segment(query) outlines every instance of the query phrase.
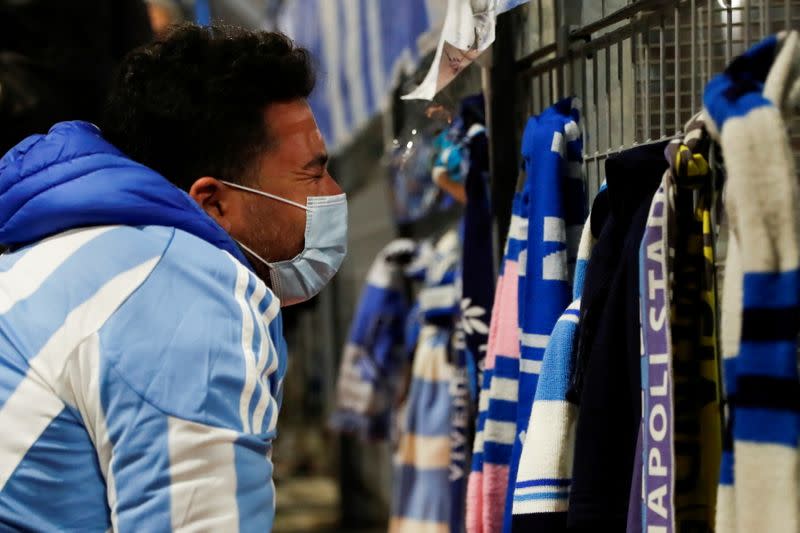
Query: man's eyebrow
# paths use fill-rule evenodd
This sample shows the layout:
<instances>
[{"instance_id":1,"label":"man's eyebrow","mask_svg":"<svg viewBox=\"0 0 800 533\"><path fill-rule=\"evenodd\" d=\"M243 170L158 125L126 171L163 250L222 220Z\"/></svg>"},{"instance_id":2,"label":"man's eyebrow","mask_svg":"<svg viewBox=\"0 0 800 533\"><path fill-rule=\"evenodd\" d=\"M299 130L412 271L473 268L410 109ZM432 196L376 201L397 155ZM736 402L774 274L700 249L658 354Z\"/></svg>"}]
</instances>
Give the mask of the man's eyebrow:
<instances>
[{"instance_id":1,"label":"man's eyebrow","mask_svg":"<svg viewBox=\"0 0 800 533\"><path fill-rule=\"evenodd\" d=\"M316 168L324 168L327 164L329 160L329 155L326 153L320 153L307 163L303 166L303 170L308 170Z\"/></svg>"}]
</instances>

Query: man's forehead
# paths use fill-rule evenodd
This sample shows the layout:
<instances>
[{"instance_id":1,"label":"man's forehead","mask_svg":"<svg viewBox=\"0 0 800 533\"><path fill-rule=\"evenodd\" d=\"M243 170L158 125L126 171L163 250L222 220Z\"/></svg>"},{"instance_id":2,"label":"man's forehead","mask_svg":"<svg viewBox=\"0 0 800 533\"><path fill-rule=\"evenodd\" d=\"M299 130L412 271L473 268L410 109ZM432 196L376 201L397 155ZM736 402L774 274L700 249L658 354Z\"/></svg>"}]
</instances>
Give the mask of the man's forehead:
<instances>
[{"instance_id":1,"label":"man's forehead","mask_svg":"<svg viewBox=\"0 0 800 533\"><path fill-rule=\"evenodd\" d=\"M313 134L320 135L316 122L312 114L310 116L297 120L281 120L275 126L274 131L282 136L290 136L298 134L305 135Z\"/></svg>"},{"instance_id":2,"label":"man's forehead","mask_svg":"<svg viewBox=\"0 0 800 533\"><path fill-rule=\"evenodd\" d=\"M277 102L268 106L265 112L265 119L275 133L283 136L299 133L308 133L318 130L314 115L306 101L302 100L293 100L288 102Z\"/></svg>"},{"instance_id":3,"label":"man's forehead","mask_svg":"<svg viewBox=\"0 0 800 533\"><path fill-rule=\"evenodd\" d=\"M282 146L293 146L297 149L306 150L317 152L325 150L325 144L314 117L309 107L286 110L267 114L267 126L271 136L278 147ZM302 154L294 154L300 156Z\"/></svg>"},{"instance_id":4,"label":"man's forehead","mask_svg":"<svg viewBox=\"0 0 800 533\"><path fill-rule=\"evenodd\" d=\"M289 102L272 104L266 109L265 118L270 136L273 142L273 149L269 151L267 156L274 160L280 160L292 166L299 165L303 167L326 153L325 144L310 107L303 99Z\"/></svg>"}]
</instances>

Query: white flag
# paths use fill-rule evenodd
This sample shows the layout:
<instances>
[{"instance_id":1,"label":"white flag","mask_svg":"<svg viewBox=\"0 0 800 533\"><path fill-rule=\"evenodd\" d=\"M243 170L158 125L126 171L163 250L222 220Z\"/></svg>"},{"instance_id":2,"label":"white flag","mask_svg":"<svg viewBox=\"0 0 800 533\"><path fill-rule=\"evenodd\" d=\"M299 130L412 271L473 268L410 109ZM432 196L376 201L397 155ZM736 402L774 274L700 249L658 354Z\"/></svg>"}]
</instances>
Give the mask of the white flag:
<instances>
[{"instance_id":1,"label":"white flag","mask_svg":"<svg viewBox=\"0 0 800 533\"><path fill-rule=\"evenodd\" d=\"M425 99L430 100L493 43L495 36L496 16L501 13L528 1L526 0L448 0L446 15L441 35L431 68L422 82L414 91L402 97L404 99Z\"/></svg>"}]
</instances>

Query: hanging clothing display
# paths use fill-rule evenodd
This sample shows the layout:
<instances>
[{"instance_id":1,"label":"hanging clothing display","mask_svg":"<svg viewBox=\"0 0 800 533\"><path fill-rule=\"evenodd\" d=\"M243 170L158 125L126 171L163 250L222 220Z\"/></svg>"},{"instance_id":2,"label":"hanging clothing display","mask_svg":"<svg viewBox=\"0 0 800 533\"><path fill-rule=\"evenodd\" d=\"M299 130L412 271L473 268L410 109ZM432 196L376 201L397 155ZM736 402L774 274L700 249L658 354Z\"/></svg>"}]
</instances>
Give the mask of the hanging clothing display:
<instances>
[{"instance_id":1,"label":"hanging clothing display","mask_svg":"<svg viewBox=\"0 0 800 533\"><path fill-rule=\"evenodd\" d=\"M461 261L461 310L454 342L455 348L454 373L462 379L454 379L451 388L453 399L453 447L451 451L451 485L453 497L451 513L451 533L461 533L465 530L466 492L475 426L479 368L483 363L488 343L489 317L494 291L495 275L493 261L492 221L488 185L489 162L488 141L484 125L484 103L482 94L464 100L461 105L460 118L467 131L464 141L464 152L467 162L465 188L467 199L463 219L463 253Z\"/></svg>"},{"instance_id":2,"label":"hanging clothing display","mask_svg":"<svg viewBox=\"0 0 800 533\"><path fill-rule=\"evenodd\" d=\"M677 198L675 204L676 220L671 307L671 322L674 366L673 379L675 399L675 448L677 468L675 483L675 515L678 531L696 527L713 531L716 502L716 492L721 456L722 426L720 404L721 389L720 364L718 350L714 235L711 212L715 199L715 186L709 163L710 139L705 128L706 116L702 113L686 124L683 143L669 143L666 154L672 176L676 183Z\"/></svg>"},{"instance_id":3,"label":"hanging clothing display","mask_svg":"<svg viewBox=\"0 0 800 533\"><path fill-rule=\"evenodd\" d=\"M467 199L463 220L462 292L461 315L458 331L463 333L463 342L471 363L470 385L473 398L477 399L477 366L485 357L488 340L490 311L494 296L495 273L493 257L494 251L492 235L492 217L488 187L489 160L488 141L485 127L482 122L484 111L483 95L476 95L462 101L460 119L467 129L464 141L464 154L467 164L464 174Z\"/></svg>"},{"instance_id":4,"label":"hanging clothing display","mask_svg":"<svg viewBox=\"0 0 800 533\"><path fill-rule=\"evenodd\" d=\"M572 280L581 232L586 217L582 163L583 144L579 125L579 111L573 98L567 98L546 109L543 113L528 120L522 142L522 154L529 187L523 194L523 202L527 208L528 232L525 260L521 262L519 318L521 337L519 386L515 437L510 461L507 495L513 494L517 471L544 354L551 333L559 317L572 299ZM506 497L503 531L509 532L511 528L513 497Z\"/></svg>"},{"instance_id":5,"label":"hanging clothing display","mask_svg":"<svg viewBox=\"0 0 800 533\"><path fill-rule=\"evenodd\" d=\"M638 293L639 249L651 200L667 166L663 156L664 142L635 148L606 159L606 178L608 189L610 213L589 261L581 304L580 328L578 354L569 398L579 403L572 481L569 499L568 526L576 529L603 526L612 531L622 531L626 526L635 451L641 412L640 385L640 359Z\"/></svg>"},{"instance_id":6,"label":"hanging clothing display","mask_svg":"<svg viewBox=\"0 0 800 533\"><path fill-rule=\"evenodd\" d=\"M704 128L704 116L700 114L686 124L684 137L667 144L665 154L670 167L653 199L640 253L640 296L642 331L642 386L643 408L640 430L640 439L629 510L628 531L647 531L651 526L665 530L713 530L715 499L714 488L719 466L721 444L718 363L716 348L716 332L713 236L711 230L712 178L708 161L709 141Z\"/></svg>"},{"instance_id":7,"label":"hanging clothing display","mask_svg":"<svg viewBox=\"0 0 800 533\"><path fill-rule=\"evenodd\" d=\"M330 424L333 429L358 435L366 439L386 439L389 435L392 402L396 393L403 356L397 349L403 345L404 328L409 305L404 290L403 262L397 259L402 256L412 257L416 251L416 243L409 239L397 239L384 247L372 264L350 330L349 338L343 353L336 390L337 407L331 416Z\"/></svg>"},{"instance_id":8,"label":"hanging clothing display","mask_svg":"<svg viewBox=\"0 0 800 533\"><path fill-rule=\"evenodd\" d=\"M800 106L800 34L791 31L762 41L737 59L706 86L703 110L690 118L679 135L604 153L605 177L586 219L582 139L576 98L562 99L526 122L521 149L524 166L518 178L504 252L496 279L493 272L488 147L482 112L466 121L464 109L479 99L465 99L457 130L462 136L439 154L439 166L467 195L460 236L453 230L440 239L425 269L425 285L418 296L419 320L395 327L409 313L385 269L372 272L343 363L339 410L354 427L381 428L387 418L385 391L391 390L389 345L416 343L409 394L400 416L390 531L461 533L621 531L643 533L786 531L800 533L800 375L798 371L798 336L800 332L800 192L787 124L789 111ZM727 221L727 257L716 257L717 220ZM725 277L717 281L716 261L725 260ZM724 295L718 322L718 282Z\"/></svg>"},{"instance_id":9,"label":"hanging clothing display","mask_svg":"<svg viewBox=\"0 0 800 533\"><path fill-rule=\"evenodd\" d=\"M523 154L526 164L520 189L515 199L503 268L495 302L480 407L473 473L468 500L468 527L473 531L492 532L511 529L511 494L544 351L549 335L559 316L570 302L570 256L573 266L584 216L583 184L580 169L582 148L577 112L571 99L565 99L529 121L523 140Z\"/></svg>"},{"instance_id":10,"label":"hanging clothing display","mask_svg":"<svg viewBox=\"0 0 800 533\"><path fill-rule=\"evenodd\" d=\"M449 532L450 512L452 503L449 478L451 458L451 412L452 400L450 392L452 373L449 357L453 326L458 308L459 294L456 284L456 273L460 258L458 234L451 230L439 240L425 276L425 286L419 294L420 315L424 324L421 329L412 367L412 379L406 403L401 414L401 429L395 459L392 511L389 530L393 533L415 533L420 531Z\"/></svg>"},{"instance_id":11,"label":"hanging clothing display","mask_svg":"<svg viewBox=\"0 0 800 533\"><path fill-rule=\"evenodd\" d=\"M482 386L479 397L479 412L473 452L472 470L468 482L467 505L467 532L474 533L497 531L501 528L508 478L508 465L516 432L516 406L519 370L518 284L520 268L519 264L520 256L524 249L528 223L523 210L521 190L515 195L504 257L497 283L491 319L487 353L484 363ZM527 184L523 176L519 182L520 188Z\"/></svg>"},{"instance_id":12,"label":"hanging clothing display","mask_svg":"<svg viewBox=\"0 0 800 533\"><path fill-rule=\"evenodd\" d=\"M800 455L797 448L800 437L800 382L798 378L797 340L800 327L800 255L798 230L800 202L795 166L784 114L796 106L800 95L797 74L800 63L800 36L794 31L765 39L732 62L725 72L713 78L706 88L704 98L711 133L721 145L726 171L725 207L729 222L729 241L723 290L721 329L727 409L727 434L722 460L716 526L719 532L772 531L800 532Z\"/></svg>"},{"instance_id":13,"label":"hanging clothing display","mask_svg":"<svg viewBox=\"0 0 800 533\"><path fill-rule=\"evenodd\" d=\"M513 493L513 519L512 530L516 532L535 531L545 533L565 532L569 491L572 475L573 454L578 408L566 398L576 353L579 327L580 302L586 270L592 249L608 212L606 187L603 183L593 203L591 213L583 228L578 252L572 302L562 314L552 331L542 362L542 367L530 416Z\"/></svg>"},{"instance_id":14,"label":"hanging clothing display","mask_svg":"<svg viewBox=\"0 0 800 533\"><path fill-rule=\"evenodd\" d=\"M647 531L647 526L659 527L668 532L675 531L674 497L675 483L675 434L674 395L672 379L674 372L671 337L669 276L674 255L674 232L667 227L674 221L674 188L668 171L653 198L640 250L639 289L640 316L642 332L642 413L639 430L629 509L628 530ZM637 509L643 495L644 501Z\"/></svg>"}]
</instances>

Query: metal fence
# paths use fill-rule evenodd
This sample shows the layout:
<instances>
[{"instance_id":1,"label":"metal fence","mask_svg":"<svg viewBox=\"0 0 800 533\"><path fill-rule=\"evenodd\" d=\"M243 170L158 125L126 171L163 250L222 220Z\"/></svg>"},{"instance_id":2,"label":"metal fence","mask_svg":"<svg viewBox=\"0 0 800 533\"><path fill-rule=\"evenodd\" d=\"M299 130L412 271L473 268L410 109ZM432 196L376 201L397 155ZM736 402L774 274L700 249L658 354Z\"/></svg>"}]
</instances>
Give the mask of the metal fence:
<instances>
[{"instance_id":1,"label":"metal fence","mask_svg":"<svg viewBox=\"0 0 800 533\"><path fill-rule=\"evenodd\" d=\"M702 107L702 91L709 78L724 69L730 60L766 35L796 26L800 18L800 1L736 0L534 0L511 13L510 26L513 43L513 79L516 123L513 144L518 147L525 117L541 111L560 98L572 94L582 100L587 186L590 199L595 194L603 175L603 161L610 155L638 144L677 136L685 122Z\"/></svg>"}]
</instances>

